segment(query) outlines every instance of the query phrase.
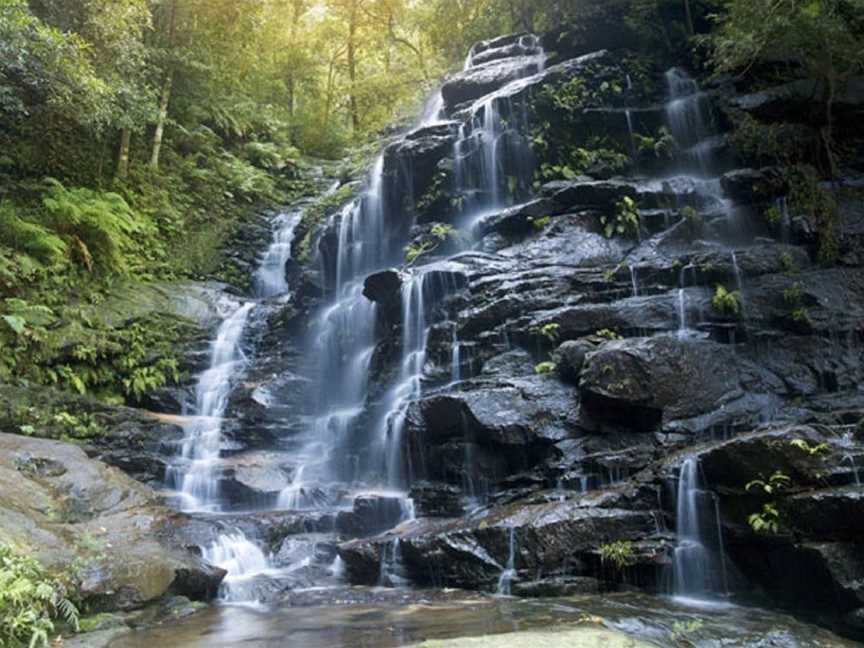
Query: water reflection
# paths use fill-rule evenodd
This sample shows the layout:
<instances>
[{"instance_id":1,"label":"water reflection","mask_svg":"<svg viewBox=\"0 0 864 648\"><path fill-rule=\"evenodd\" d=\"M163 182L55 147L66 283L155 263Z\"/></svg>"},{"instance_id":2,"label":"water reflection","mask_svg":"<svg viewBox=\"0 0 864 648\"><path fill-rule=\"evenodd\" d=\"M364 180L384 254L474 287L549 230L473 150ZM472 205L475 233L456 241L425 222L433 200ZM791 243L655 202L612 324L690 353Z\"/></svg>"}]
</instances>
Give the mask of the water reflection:
<instances>
[{"instance_id":1,"label":"water reflection","mask_svg":"<svg viewBox=\"0 0 864 648\"><path fill-rule=\"evenodd\" d=\"M731 606L717 609L692 609L668 599L639 594L625 593L557 599L497 599L464 593L419 592L383 592L378 589L352 588L305 597L300 593L291 605L268 611L229 606L212 608L192 617L157 628L130 634L113 641L108 648L152 648L159 645L175 648L391 648L418 644L426 640L478 636L539 629L571 628L579 623L598 627L598 623L661 647L672 645L672 636L686 628L688 645L701 648L782 646L786 648L850 648L859 644L839 638L831 632L786 615L757 608Z\"/></svg>"}]
</instances>

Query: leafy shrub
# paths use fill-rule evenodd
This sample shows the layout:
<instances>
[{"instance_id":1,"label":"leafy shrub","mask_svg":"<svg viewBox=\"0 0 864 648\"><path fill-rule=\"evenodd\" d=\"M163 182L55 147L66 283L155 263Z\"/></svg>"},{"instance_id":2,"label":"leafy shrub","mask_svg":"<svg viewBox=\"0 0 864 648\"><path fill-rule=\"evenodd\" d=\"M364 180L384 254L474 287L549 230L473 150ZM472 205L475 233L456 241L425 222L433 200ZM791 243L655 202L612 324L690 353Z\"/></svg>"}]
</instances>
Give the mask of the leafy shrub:
<instances>
[{"instance_id":1,"label":"leafy shrub","mask_svg":"<svg viewBox=\"0 0 864 648\"><path fill-rule=\"evenodd\" d=\"M83 188L68 189L55 179L49 177L46 181L48 189L42 201L46 211L45 220L48 226L66 241L74 259L89 270L96 268L116 272L125 271L128 267L128 254L138 249L140 237L152 233L152 224L143 216L132 209L121 195L110 192L101 192Z\"/></svg>"},{"instance_id":2,"label":"leafy shrub","mask_svg":"<svg viewBox=\"0 0 864 648\"><path fill-rule=\"evenodd\" d=\"M28 255L42 263L48 265L58 262L65 256L67 250L65 242L58 236L41 225L21 219L15 212L14 206L9 202L0 203L0 243L12 249Z\"/></svg>"},{"instance_id":3,"label":"leafy shrub","mask_svg":"<svg viewBox=\"0 0 864 648\"><path fill-rule=\"evenodd\" d=\"M616 235L625 236L638 234L640 222L639 213L635 201L631 198L626 196L616 204L614 215L603 214L601 217L601 223L603 226L603 233L606 238L611 238Z\"/></svg>"},{"instance_id":4,"label":"leafy shrub","mask_svg":"<svg viewBox=\"0 0 864 648\"><path fill-rule=\"evenodd\" d=\"M779 530L780 514L776 504L770 502L763 504L761 511L748 515L748 523L755 532L761 534L777 534Z\"/></svg>"},{"instance_id":5,"label":"leafy shrub","mask_svg":"<svg viewBox=\"0 0 864 648\"><path fill-rule=\"evenodd\" d=\"M632 543L628 541L616 541L599 546L599 552L602 563L611 565L616 570L621 571L635 564L635 558L633 554Z\"/></svg>"},{"instance_id":6,"label":"leafy shrub","mask_svg":"<svg viewBox=\"0 0 864 648\"><path fill-rule=\"evenodd\" d=\"M741 297L739 291L730 291L722 285L717 285L712 301L712 307L721 314L736 316L740 315L741 309Z\"/></svg>"},{"instance_id":7,"label":"leafy shrub","mask_svg":"<svg viewBox=\"0 0 864 648\"><path fill-rule=\"evenodd\" d=\"M31 648L48 645L49 636L55 629L54 620L60 619L78 630L78 610L68 597L67 589L61 582L48 576L41 564L34 559L17 553L8 545L0 545L0 644L11 648L25 645Z\"/></svg>"}]
</instances>

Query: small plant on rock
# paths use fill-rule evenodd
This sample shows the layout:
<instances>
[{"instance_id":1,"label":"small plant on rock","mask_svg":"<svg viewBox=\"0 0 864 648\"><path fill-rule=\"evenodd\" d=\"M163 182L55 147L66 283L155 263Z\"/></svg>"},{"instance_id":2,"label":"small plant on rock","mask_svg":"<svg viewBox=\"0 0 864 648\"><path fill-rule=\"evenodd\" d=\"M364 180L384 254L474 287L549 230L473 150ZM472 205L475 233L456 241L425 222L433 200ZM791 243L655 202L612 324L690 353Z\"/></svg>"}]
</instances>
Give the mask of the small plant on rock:
<instances>
[{"instance_id":1,"label":"small plant on rock","mask_svg":"<svg viewBox=\"0 0 864 648\"><path fill-rule=\"evenodd\" d=\"M606 238L611 238L616 235L623 236L633 236L637 235L639 231L640 219L638 210L634 199L628 196L624 196L616 205L615 211L613 215L605 214L601 216L601 223L603 226L603 233Z\"/></svg>"},{"instance_id":2,"label":"small plant on rock","mask_svg":"<svg viewBox=\"0 0 864 648\"><path fill-rule=\"evenodd\" d=\"M595 337L611 341L617 340L621 340L623 338L617 333L609 329L602 329L595 332Z\"/></svg>"},{"instance_id":3,"label":"small plant on rock","mask_svg":"<svg viewBox=\"0 0 864 648\"><path fill-rule=\"evenodd\" d=\"M675 643L684 643L682 642L693 643L689 640L689 636L694 634L700 630L704 625L704 621L700 619L693 619L688 621L675 621L670 632L670 639Z\"/></svg>"},{"instance_id":4,"label":"small plant on rock","mask_svg":"<svg viewBox=\"0 0 864 648\"><path fill-rule=\"evenodd\" d=\"M621 571L635 564L635 558L633 552L632 543L629 541L616 541L599 546L600 561L605 565L611 565L616 571Z\"/></svg>"},{"instance_id":5,"label":"small plant on rock","mask_svg":"<svg viewBox=\"0 0 864 648\"><path fill-rule=\"evenodd\" d=\"M547 226L551 221L552 217L548 215L540 217L529 216L527 220L531 223L536 230L541 230Z\"/></svg>"},{"instance_id":6,"label":"small plant on rock","mask_svg":"<svg viewBox=\"0 0 864 648\"><path fill-rule=\"evenodd\" d=\"M552 373L557 370L557 366L555 362L549 361L539 362L535 367L535 373L540 375Z\"/></svg>"},{"instance_id":7,"label":"small plant on rock","mask_svg":"<svg viewBox=\"0 0 864 648\"><path fill-rule=\"evenodd\" d=\"M816 456L828 452L830 446L825 442L811 445L807 440L800 438L789 440L790 445L804 452L810 456Z\"/></svg>"},{"instance_id":8,"label":"small plant on rock","mask_svg":"<svg viewBox=\"0 0 864 648\"><path fill-rule=\"evenodd\" d=\"M539 326L530 328L531 333L542 336L552 343L557 342L560 336L559 330L561 326L557 323L552 322Z\"/></svg>"},{"instance_id":9,"label":"small plant on rock","mask_svg":"<svg viewBox=\"0 0 864 648\"><path fill-rule=\"evenodd\" d=\"M779 530L780 514L776 504L772 502L763 504L761 511L753 513L748 516L748 523L756 534L777 534Z\"/></svg>"},{"instance_id":10,"label":"small plant on rock","mask_svg":"<svg viewBox=\"0 0 864 648\"><path fill-rule=\"evenodd\" d=\"M741 297L739 291L730 291L722 285L717 285L712 301L712 307L719 313L732 316L736 316L740 315L741 309Z\"/></svg>"},{"instance_id":11,"label":"small plant on rock","mask_svg":"<svg viewBox=\"0 0 864 648\"><path fill-rule=\"evenodd\" d=\"M756 490L761 491L765 494L771 495L783 490L791 484L791 478L782 471L776 470L767 480L761 474L759 479L753 480L747 483L745 488L748 492Z\"/></svg>"}]
</instances>

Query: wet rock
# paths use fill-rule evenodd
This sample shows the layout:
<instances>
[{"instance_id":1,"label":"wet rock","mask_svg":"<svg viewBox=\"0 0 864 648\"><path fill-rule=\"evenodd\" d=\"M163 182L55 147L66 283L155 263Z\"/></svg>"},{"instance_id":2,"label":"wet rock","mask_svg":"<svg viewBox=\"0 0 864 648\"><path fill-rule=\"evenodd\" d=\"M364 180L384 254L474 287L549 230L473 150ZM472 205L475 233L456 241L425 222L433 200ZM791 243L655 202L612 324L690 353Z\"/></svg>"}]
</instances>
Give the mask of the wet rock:
<instances>
[{"instance_id":1,"label":"wet rock","mask_svg":"<svg viewBox=\"0 0 864 648\"><path fill-rule=\"evenodd\" d=\"M783 500L783 509L787 512L786 523L796 533L811 540L849 541L854 542L861 538L864 533L864 491L858 486L853 485L842 489L824 489L798 494Z\"/></svg>"},{"instance_id":2,"label":"wet rock","mask_svg":"<svg viewBox=\"0 0 864 648\"><path fill-rule=\"evenodd\" d=\"M414 582L471 588L493 588L509 558L512 528L515 569L532 575L538 570L566 574L580 568L574 558L585 552L590 552L605 543L636 538L651 534L655 522L649 513L616 509L583 508L578 502L553 502L545 504L509 507L486 518L434 524L418 523L399 532L399 544L402 566ZM381 549L392 541L386 537L351 542L340 545L339 552L346 564L350 580L355 583L373 583L379 572Z\"/></svg>"},{"instance_id":3,"label":"wet rock","mask_svg":"<svg viewBox=\"0 0 864 648\"><path fill-rule=\"evenodd\" d=\"M93 610L133 610L172 591L199 598L206 598L214 593L225 572L204 564L163 534L176 520L176 515L162 505L153 491L105 464L88 459L81 448L65 443L0 434L0 510L4 522L0 530L0 542L26 547L51 570L66 572L69 564L80 563L80 595ZM52 470L33 470L40 466L50 466Z\"/></svg>"},{"instance_id":4,"label":"wet rock","mask_svg":"<svg viewBox=\"0 0 864 648\"><path fill-rule=\"evenodd\" d=\"M471 68L452 77L443 84L441 92L448 107L453 107L474 101L495 91L516 80L527 77L540 71L540 62L534 57L522 56L515 58L497 60Z\"/></svg>"},{"instance_id":5,"label":"wet rock","mask_svg":"<svg viewBox=\"0 0 864 648\"><path fill-rule=\"evenodd\" d=\"M413 484L408 496L413 500L417 515L421 517L440 517L449 518L458 517L463 514L462 493L460 489L449 484L421 481Z\"/></svg>"},{"instance_id":6,"label":"wet rock","mask_svg":"<svg viewBox=\"0 0 864 648\"><path fill-rule=\"evenodd\" d=\"M512 588L515 595L528 598L564 597L585 594L599 594L603 589L603 582L593 577L559 576L524 582L515 583Z\"/></svg>"},{"instance_id":7,"label":"wet rock","mask_svg":"<svg viewBox=\"0 0 864 648\"><path fill-rule=\"evenodd\" d=\"M769 201L784 195L788 191L787 182L782 170L776 167L767 167L760 169L739 169L728 172L721 177L721 185L726 195L739 204L746 204Z\"/></svg>"},{"instance_id":8,"label":"wet rock","mask_svg":"<svg viewBox=\"0 0 864 648\"><path fill-rule=\"evenodd\" d=\"M790 490L793 494L804 489L813 489L831 478L832 471L842 468L842 456L849 451L835 445L836 439L826 435L821 429L807 425L789 425L781 427L742 434L730 440L714 444L708 449L699 452L700 468L707 481L717 488L743 493L746 484L761 475L769 476L778 470L790 478ZM795 508L800 510L804 521L807 509L820 508L815 502L824 501L841 508L845 505L857 506L857 496L853 493L837 492L833 498L820 491L801 495ZM823 445L819 452L810 453L806 449ZM855 477L847 473L843 478L846 484Z\"/></svg>"},{"instance_id":9,"label":"wet rock","mask_svg":"<svg viewBox=\"0 0 864 648\"><path fill-rule=\"evenodd\" d=\"M745 572L777 601L786 605L806 606L808 610L826 612L836 617L848 616L853 625L853 631L860 632L860 626L855 627L864 599L864 547L857 543L830 542L807 542L799 544L768 544L761 546L733 547L735 559Z\"/></svg>"},{"instance_id":10,"label":"wet rock","mask_svg":"<svg viewBox=\"0 0 864 648\"><path fill-rule=\"evenodd\" d=\"M742 110L767 121L811 122L813 115L819 115L819 82L808 79L802 79L750 94L739 96L732 99L731 104L735 109ZM835 109L839 114L860 115L864 110L864 78L852 79L835 98Z\"/></svg>"},{"instance_id":11,"label":"wet rock","mask_svg":"<svg viewBox=\"0 0 864 648\"><path fill-rule=\"evenodd\" d=\"M336 518L336 527L338 531L351 536L365 536L384 531L398 524L405 514L403 500L396 497L390 497L374 495L362 495L355 497L352 511L340 511Z\"/></svg>"},{"instance_id":12,"label":"wet rock","mask_svg":"<svg viewBox=\"0 0 864 648\"><path fill-rule=\"evenodd\" d=\"M609 342L588 357L580 384L583 409L593 418L639 429L650 429L665 420L688 418L722 407L724 403L741 396L742 392L732 352L726 347L706 341L680 340L668 335L645 339L640 338Z\"/></svg>"},{"instance_id":13,"label":"wet rock","mask_svg":"<svg viewBox=\"0 0 864 648\"><path fill-rule=\"evenodd\" d=\"M368 299L381 305L388 306L399 302L401 298L401 289L405 278L400 271L393 269L389 269L372 274L367 277L364 283L363 295Z\"/></svg>"},{"instance_id":14,"label":"wet rock","mask_svg":"<svg viewBox=\"0 0 864 648\"><path fill-rule=\"evenodd\" d=\"M384 156L384 174L396 178L397 186L410 187L414 196L420 198L429 190L434 181L439 162L452 153L455 138L454 123L447 123L418 131L414 131L387 147Z\"/></svg>"},{"instance_id":15,"label":"wet rock","mask_svg":"<svg viewBox=\"0 0 864 648\"><path fill-rule=\"evenodd\" d=\"M631 183L612 180L595 180L585 179L570 181L558 181L546 184L542 189L542 195L549 197L561 210L572 210L583 207L611 208L626 197L636 200L637 196L637 190Z\"/></svg>"},{"instance_id":16,"label":"wet rock","mask_svg":"<svg viewBox=\"0 0 864 648\"><path fill-rule=\"evenodd\" d=\"M563 381L574 385L578 385L582 369L587 355L596 350L596 346L590 342L586 341L571 341L565 342L558 347L555 352L555 356L558 373Z\"/></svg>"}]
</instances>

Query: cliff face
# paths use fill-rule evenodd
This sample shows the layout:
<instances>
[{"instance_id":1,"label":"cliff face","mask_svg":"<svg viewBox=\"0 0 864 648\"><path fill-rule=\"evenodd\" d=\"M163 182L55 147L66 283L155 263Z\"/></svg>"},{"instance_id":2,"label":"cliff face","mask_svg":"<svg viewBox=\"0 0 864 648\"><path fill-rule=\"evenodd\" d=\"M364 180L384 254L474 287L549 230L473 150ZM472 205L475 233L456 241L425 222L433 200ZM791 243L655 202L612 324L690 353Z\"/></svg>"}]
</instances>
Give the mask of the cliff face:
<instances>
[{"instance_id":1,"label":"cliff face","mask_svg":"<svg viewBox=\"0 0 864 648\"><path fill-rule=\"evenodd\" d=\"M353 200L329 210L318 228L305 214L321 205L297 204L282 292L257 298L246 333L235 342L243 369L232 375L211 473L217 515L173 516L125 481L135 516L139 503L166 532L166 551L176 558L181 546L207 547L228 531L252 538L286 574L259 587L255 598L280 601L293 588L331 582L337 553L351 583L459 587L526 596L600 592L633 587L711 601L748 594L824 616L853 636L864 635L864 500L858 470L864 460L864 224L861 196L863 159L852 160L837 184L819 187L835 200L831 259L826 262L824 221L792 199L801 192L794 172L735 148L742 120L807 130L807 82L763 90L700 81L614 41L549 49L550 40L520 33L475 45L463 71L448 78L421 124L389 141ZM188 419L159 423L132 416L86 446L89 453L157 486L176 462ZM170 588L206 597L221 577L185 554L158 572L159 591L131 592L129 605L144 603ZM51 463L69 447L47 443L27 450L26 470L11 464L0 471L34 470L41 487L67 473ZM861 151L862 98L852 83L838 110L836 130ZM152 407L171 411L185 394L152 396ZM119 476L96 462L100 489ZM89 460L76 454L67 460L90 470Z\"/></svg>"}]
</instances>

